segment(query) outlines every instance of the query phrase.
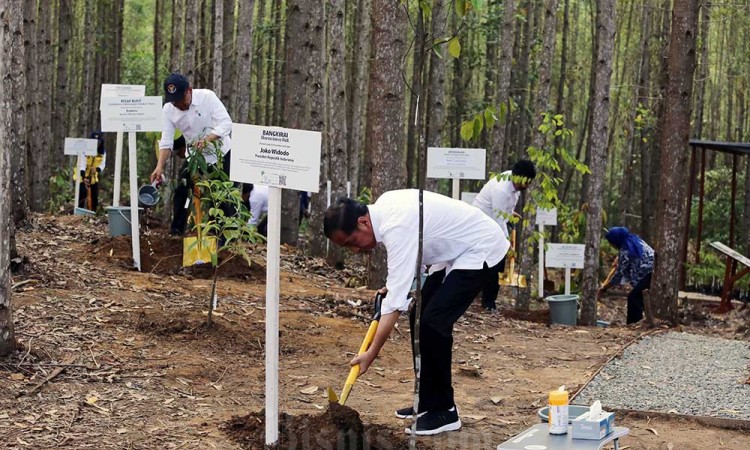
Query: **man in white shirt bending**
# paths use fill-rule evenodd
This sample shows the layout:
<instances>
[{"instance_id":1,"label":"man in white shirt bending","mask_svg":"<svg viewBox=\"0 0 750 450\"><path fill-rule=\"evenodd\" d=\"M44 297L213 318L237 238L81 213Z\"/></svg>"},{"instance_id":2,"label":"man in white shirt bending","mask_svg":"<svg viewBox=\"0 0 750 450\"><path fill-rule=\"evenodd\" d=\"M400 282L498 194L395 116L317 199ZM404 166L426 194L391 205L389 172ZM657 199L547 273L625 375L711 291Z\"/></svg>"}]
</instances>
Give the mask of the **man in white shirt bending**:
<instances>
[{"instance_id":1,"label":"man in white shirt bending","mask_svg":"<svg viewBox=\"0 0 750 450\"><path fill-rule=\"evenodd\" d=\"M416 434L429 435L460 429L461 423L454 401L451 377L452 333L454 324L465 312L487 281L509 249L509 243L498 226L479 210L463 202L430 192L424 192L423 251L421 265L444 264L445 268L431 274L426 280L422 289L422 308L420 324L421 380ZM350 364L359 366L364 374L376 357L392 331L400 313L407 310L410 302L407 296L417 269L419 215L418 190L397 190L384 193L373 205L365 205L351 199L341 199L327 210L324 219L324 232L333 243L356 252L367 252L382 242L387 252L388 274L384 291L388 293L382 304L381 317L375 337L368 351L354 358ZM395 412L399 418L411 418L415 412L410 406ZM412 307L410 322L413 331L415 312Z\"/></svg>"},{"instance_id":2,"label":"man in white shirt bending","mask_svg":"<svg viewBox=\"0 0 750 450\"><path fill-rule=\"evenodd\" d=\"M536 176L536 171L533 163L529 160L520 160L513 165L512 170L503 172L497 176L490 179L475 198L473 204L499 225L505 237L509 239L508 222L513 214L522 191L526 189ZM499 290L499 280L497 274L483 289L482 298L482 304L486 311L492 312L496 310L496 300ZM498 274L504 270L504 260L498 268Z\"/></svg>"},{"instance_id":3,"label":"man in white shirt bending","mask_svg":"<svg viewBox=\"0 0 750 450\"><path fill-rule=\"evenodd\" d=\"M267 236L267 221L268 203L269 187L255 184L245 183L243 185L242 197L248 208L251 216L248 222L250 225L255 226L261 235Z\"/></svg>"}]
</instances>

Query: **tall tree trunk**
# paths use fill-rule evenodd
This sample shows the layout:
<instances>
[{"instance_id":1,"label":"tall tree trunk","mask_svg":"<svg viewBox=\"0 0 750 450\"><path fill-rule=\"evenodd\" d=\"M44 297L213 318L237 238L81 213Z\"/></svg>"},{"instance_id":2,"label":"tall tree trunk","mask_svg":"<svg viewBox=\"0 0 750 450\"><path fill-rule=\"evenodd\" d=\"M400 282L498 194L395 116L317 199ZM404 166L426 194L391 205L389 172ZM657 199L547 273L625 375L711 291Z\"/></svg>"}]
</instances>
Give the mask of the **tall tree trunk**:
<instances>
[{"instance_id":1,"label":"tall tree trunk","mask_svg":"<svg viewBox=\"0 0 750 450\"><path fill-rule=\"evenodd\" d=\"M563 114L567 124L571 124L573 118L568 116L566 111L563 110L567 74L568 52L568 42L570 31L570 0L563 0L564 4L563 9L563 25L561 41L560 72L558 80L556 100L556 104L554 112L558 114ZM562 141L561 137L555 137L556 146L560 146Z\"/></svg>"},{"instance_id":2,"label":"tall tree trunk","mask_svg":"<svg viewBox=\"0 0 750 450\"><path fill-rule=\"evenodd\" d=\"M185 26L185 17L186 13L185 6L185 0L172 0L172 23L171 40L170 63L170 73L179 72L184 73L183 60L183 49Z\"/></svg>"},{"instance_id":3,"label":"tall tree trunk","mask_svg":"<svg viewBox=\"0 0 750 450\"><path fill-rule=\"evenodd\" d=\"M534 120L534 130L532 134L531 146L540 150L545 149L546 137L539 129L543 119L543 114L549 110L549 100L551 88L551 68L554 55L555 39L557 34L556 25L557 0L545 0L542 5L544 18L543 29L542 47L539 56L539 82L535 99L532 109ZM533 240L534 222L531 218L526 217L528 225L520 227L521 231L518 241L519 271L530 279L532 270L534 255L525 250L534 247ZM530 305L531 285L525 289L521 289L516 300L516 309L528 310ZM524 197L525 202L533 201L527 191Z\"/></svg>"},{"instance_id":4,"label":"tall tree trunk","mask_svg":"<svg viewBox=\"0 0 750 450\"><path fill-rule=\"evenodd\" d=\"M153 88L154 95L161 95L161 89L160 62L162 47L162 37L161 30L164 25L163 21L164 17L162 13L162 10L165 0L155 0L154 11L153 44Z\"/></svg>"},{"instance_id":5,"label":"tall tree trunk","mask_svg":"<svg viewBox=\"0 0 750 450\"><path fill-rule=\"evenodd\" d=\"M417 161L418 138L416 128L412 125L416 118L417 110L412 106L418 102L422 103L423 99L417 97L421 91L421 86L423 82L422 75L423 61L425 57L423 50L425 45L424 38L424 27L425 27L423 14L419 13L417 18L414 32L415 34L413 48L412 72L410 84L411 90L408 94L409 96L409 112L407 122L407 153L406 157L407 179L407 186L412 188L417 186L418 180L418 174L416 173Z\"/></svg>"},{"instance_id":6,"label":"tall tree trunk","mask_svg":"<svg viewBox=\"0 0 750 450\"><path fill-rule=\"evenodd\" d=\"M350 63L350 68L348 72L348 83L350 87L348 91L352 94L348 97L348 106L349 130L347 146L349 156L348 169L348 177L352 184L352 193L355 198L360 191L362 184L360 177L360 170L363 165L364 134L366 119L365 115L368 95L368 75L370 64L370 37L371 22L370 17L371 7L370 0L358 0L355 15L355 26L353 52L349 57Z\"/></svg>"},{"instance_id":7,"label":"tall tree trunk","mask_svg":"<svg viewBox=\"0 0 750 450\"><path fill-rule=\"evenodd\" d=\"M599 255L601 235L605 169L607 152L606 143L610 103L610 87L616 27L615 0L597 0L596 21L596 57L595 61L596 73L594 80L593 112L589 140L589 152L591 156L589 188L585 194L588 206L586 214L586 246L582 288L583 298L581 314L581 322L585 325L595 325L597 320L596 293L599 286Z\"/></svg>"},{"instance_id":8,"label":"tall tree trunk","mask_svg":"<svg viewBox=\"0 0 750 450\"><path fill-rule=\"evenodd\" d=\"M11 159L11 197L13 220L14 225L25 220L28 208L27 197L27 152L27 123L26 119L27 109L27 84L26 45L28 41L24 27L24 0L10 0L6 6L7 31L3 38L9 56L2 65L9 67L9 76L0 78L4 84L6 97L13 100L11 104L8 144L7 148L17 149Z\"/></svg>"},{"instance_id":9,"label":"tall tree trunk","mask_svg":"<svg viewBox=\"0 0 750 450\"><path fill-rule=\"evenodd\" d=\"M655 264L651 291L655 316L675 324L677 323L677 295L679 287L678 279L682 269L681 263L686 192L685 174L687 169L688 146L690 127L692 89L696 54L696 31L698 24L698 0L675 0L673 4L672 23L666 70L667 77L664 125L661 136L661 175L655 227L655 249L657 256Z\"/></svg>"},{"instance_id":10,"label":"tall tree trunk","mask_svg":"<svg viewBox=\"0 0 750 450\"><path fill-rule=\"evenodd\" d=\"M214 44L213 49L213 73L212 86L214 91L219 98L222 98L223 78L223 63L225 58L224 51L224 38L225 34L224 27L224 0L214 0L213 35Z\"/></svg>"},{"instance_id":11,"label":"tall tree trunk","mask_svg":"<svg viewBox=\"0 0 750 450\"><path fill-rule=\"evenodd\" d=\"M446 84L446 60L447 50L445 45L435 48L429 53L430 57L427 94L428 98L427 106L428 112L426 120L427 134L427 145L433 147L444 147L446 143L446 109L447 105ZM431 40L435 40L447 37L450 27L448 16L450 7L441 0L434 0L432 9L431 30ZM437 192L438 179L424 177L420 185L429 191ZM426 174L426 159L423 164ZM420 178L425 176L421 173Z\"/></svg>"},{"instance_id":12,"label":"tall tree trunk","mask_svg":"<svg viewBox=\"0 0 750 450\"><path fill-rule=\"evenodd\" d=\"M235 84L233 65L236 55L234 31L235 25L235 0L215 0L222 3L222 23L221 27L222 35L222 42L221 59L214 59L215 64L221 64L220 74L221 72L220 98L227 109L234 115L234 106L231 101L234 97L233 89ZM214 83L214 88L220 86Z\"/></svg>"},{"instance_id":13,"label":"tall tree trunk","mask_svg":"<svg viewBox=\"0 0 750 450\"><path fill-rule=\"evenodd\" d=\"M185 0L184 23L185 23L184 40L184 52L182 60L182 72L192 84L196 84L197 48L198 26L198 0Z\"/></svg>"},{"instance_id":14,"label":"tall tree trunk","mask_svg":"<svg viewBox=\"0 0 750 450\"><path fill-rule=\"evenodd\" d=\"M68 116L66 112L68 108L69 90L68 63L70 42L73 24L71 0L59 0L57 23L57 36L56 51L57 55L54 100L52 104L52 142L58 145L64 142L64 138L68 135ZM57 151L53 156L52 167L64 167L64 156L62 151Z\"/></svg>"},{"instance_id":15,"label":"tall tree trunk","mask_svg":"<svg viewBox=\"0 0 750 450\"><path fill-rule=\"evenodd\" d=\"M286 103L285 97L286 93L286 75L287 70L285 61L286 49L286 36L284 30L286 30L286 18L282 11L282 5L284 5L284 0L275 0L274 5L275 17L274 22L279 25L279 29L275 36L275 48L274 69L275 73L274 82L274 105L273 124L280 124L283 122L284 106Z\"/></svg>"},{"instance_id":16,"label":"tall tree trunk","mask_svg":"<svg viewBox=\"0 0 750 450\"><path fill-rule=\"evenodd\" d=\"M490 170L501 172L507 158L505 150L506 133L510 116L510 100L511 70L513 66L513 54L516 26L516 10L517 0L504 0L503 6L502 31L500 41L500 54L497 90L495 97L495 103L497 107L500 121L495 126L490 134L489 163Z\"/></svg>"},{"instance_id":17,"label":"tall tree trunk","mask_svg":"<svg viewBox=\"0 0 750 450\"><path fill-rule=\"evenodd\" d=\"M369 82L370 95L367 103L366 151L372 153L372 166L365 169L370 173L372 181L373 200L389 190L400 188L406 185L406 172L404 164L404 132L403 125L404 87L401 76L401 62L405 51L406 19L405 12L399 3L388 0L372 0L372 37L371 46L373 53ZM387 272L384 255L384 251L380 249L372 254L369 278L370 288L383 287Z\"/></svg>"},{"instance_id":18,"label":"tall tree trunk","mask_svg":"<svg viewBox=\"0 0 750 450\"><path fill-rule=\"evenodd\" d=\"M254 0L249 0L238 3L237 59L236 72L235 81L236 79L235 97L233 103L235 105L236 117L232 118L239 123L245 123L249 120L250 104L250 77L252 64L253 21Z\"/></svg>"},{"instance_id":19,"label":"tall tree trunk","mask_svg":"<svg viewBox=\"0 0 750 450\"><path fill-rule=\"evenodd\" d=\"M12 316L10 274L10 256L12 225L11 176L11 155L14 148L9 126L11 122L11 112L14 108L12 98L6 90L6 86L13 83L5 82L12 74L13 45L18 43L19 36L14 34L20 29L23 8L21 2L11 1L0 2L0 81L0 138L0 357L8 356L16 347Z\"/></svg>"}]
</instances>

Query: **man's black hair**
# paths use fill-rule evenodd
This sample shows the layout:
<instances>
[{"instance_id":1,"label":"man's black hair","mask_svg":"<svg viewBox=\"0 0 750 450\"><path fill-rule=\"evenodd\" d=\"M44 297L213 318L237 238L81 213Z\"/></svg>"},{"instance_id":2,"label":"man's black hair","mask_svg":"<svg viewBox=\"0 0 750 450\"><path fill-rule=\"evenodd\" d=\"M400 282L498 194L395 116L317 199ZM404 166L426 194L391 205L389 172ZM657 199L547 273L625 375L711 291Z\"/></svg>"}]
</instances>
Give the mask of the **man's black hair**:
<instances>
[{"instance_id":1,"label":"man's black hair","mask_svg":"<svg viewBox=\"0 0 750 450\"><path fill-rule=\"evenodd\" d=\"M339 198L335 204L330 206L327 210L324 217L324 235L330 239L334 232L341 231L348 236L357 229L358 218L368 214L368 209L366 205L355 200L347 198Z\"/></svg>"},{"instance_id":2,"label":"man's black hair","mask_svg":"<svg viewBox=\"0 0 750 450\"><path fill-rule=\"evenodd\" d=\"M535 167L532 161L526 159L522 159L515 163L512 168L512 176L518 176L523 177L529 180L533 180L536 176L536 172Z\"/></svg>"}]
</instances>

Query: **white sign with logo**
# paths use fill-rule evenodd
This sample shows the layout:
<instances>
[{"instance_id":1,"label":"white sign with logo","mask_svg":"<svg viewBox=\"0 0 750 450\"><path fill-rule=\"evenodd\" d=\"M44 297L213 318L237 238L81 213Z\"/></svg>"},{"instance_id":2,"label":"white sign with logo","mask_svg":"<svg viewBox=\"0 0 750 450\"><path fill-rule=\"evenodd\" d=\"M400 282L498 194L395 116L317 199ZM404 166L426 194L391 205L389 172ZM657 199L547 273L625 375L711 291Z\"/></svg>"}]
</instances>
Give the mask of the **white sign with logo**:
<instances>
[{"instance_id":1,"label":"white sign with logo","mask_svg":"<svg viewBox=\"0 0 750 450\"><path fill-rule=\"evenodd\" d=\"M273 127L268 127L235 123L232 128L233 144L231 155L231 180L302 191L319 192L321 137L321 132Z\"/></svg>"},{"instance_id":2,"label":"white sign with logo","mask_svg":"<svg viewBox=\"0 0 750 450\"><path fill-rule=\"evenodd\" d=\"M557 226L557 208L546 209L536 207L536 225L548 225Z\"/></svg>"},{"instance_id":3,"label":"white sign with logo","mask_svg":"<svg viewBox=\"0 0 750 450\"><path fill-rule=\"evenodd\" d=\"M117 97L101 98L101 123L103 132L133 132L162 131L162 98L158 96L149 96L147 97Z\"/></svg>"},{"instance_id":4,"label":"white sign with logo","mask_svg":"<svg viewBox=\"0 0 750 450\"><path fill-rule=\"evenodd\" d=\"M101 92L100 109L105 98L117 97L121 98L132 97L145 97L145 85L132 85L110 84L101 84Z\"/></svg>"},{"instance_id":5,"label":"white sign with logo","mask_svg":"<svg viewBox=\"0 0 750 450\"><path fill-rule=\"evenodd\" d=\"M462 192L461 195L461 200L469 204L473 204L475 198L477 197L478 193L474 192Z\"/></svg>"},{"instance_id":6,"label":"white sign with logo","mask_svg":"<svg viewBox=\"0 0 750 450\"><path fill-rule=\"evenodd\" d=\"M486 149L450 148L429 147L427 155L427 177L432 178L475 179L485 179L486 157Z\"/></svg>"},{"instance_id":7,"label":"white sign with logo","mask_svg":"<svg viewBox=\"0 0 750 450\"><path fill-rule=\"evenodd\" d=\"M64 155L79 156L93 156L97 154L98 139L72 138L66 137L64 143Z\"/></svg>"},{"instance_id":8,"label":"white sign with logo","mask_svg":"<svg viewBox=\"0 0 750 450\"><path fill-rule=\"evenodd\" d=\"M546 256L546 267L555 268L559 268L582 269L584 264L585 245L581 244L549 244Z\"/></svg>"}]
</instances>

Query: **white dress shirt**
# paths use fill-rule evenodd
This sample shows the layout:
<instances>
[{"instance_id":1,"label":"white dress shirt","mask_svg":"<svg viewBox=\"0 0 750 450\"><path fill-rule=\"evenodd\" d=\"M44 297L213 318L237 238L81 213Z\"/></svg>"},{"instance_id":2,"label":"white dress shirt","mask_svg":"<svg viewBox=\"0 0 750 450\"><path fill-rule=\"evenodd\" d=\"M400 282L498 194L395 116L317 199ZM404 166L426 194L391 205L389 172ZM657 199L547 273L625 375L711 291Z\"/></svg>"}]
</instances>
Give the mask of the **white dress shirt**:
<instances>
[{"instance_id":1,"label":"white dress shirt","mask_svg":"<svg viewBox=\"0 0 750 450\"><path fill-rule=\"evenodd\" d=\"M232 128L232 121L225 107L213 91L206 89L193 89L191 105L187 111L182 111L168 102L163 105L163 118L162 135L159 144L160 149L173 149L174 135L176 129L181 130L186 140L189 158L191 151L191 144L199 139L212 133L220 136L222 142L221 151L225 154L231 150L231 140L230 135ZM218 161L215 154L207 152L203 154L208 164L214 164Z\"/></svg>"},{"instance_id":2,"label":"white dress shirt","mask_svg":"<svg viewBox=\"0 0 750 450\"><path fill-rule=\"evenodd\" d=\"M516 190L511 179L512 171L504 171L499 177L492 177L484 186L474 200L473 205L478 208L499 224L505 236L509 236L507 225L508 220L512 215L519 199L521 191Z\"/></svg>"},{"instance_id":3,"label":"white dress shirt","mask_svg":"<svg viewBox=\"0 0 750 450\"><path fill-rule=\"evenodd\" d=\"M424 191L424 224L422 265L445 263L447 272L457 269L480 270L486 264L491 267L499 263L508 251L510 244L495 223L476 208L461 201L452 199L432 192ZM384 244L387 252L388 274L386 285L388 293L381 307L381 313L386 314L396 311L405 311L409 305L408 294L415 274L418 252L419 206L417 189L387 191L373 204L368 206L369 213L376 242Z\"/></svg>"},{"instance_id":4,"label":"white dress shirt","mask_svg":"<svg viewBox=\"0 0 750 450\"><path fill-rule=\"evenodd\" d=\"M257 226L263 214L268 212L268 201L269 187L261 185L254 184L253 190L251 192L249 198L251 218L249 220L248 224Z\"/></svg>"}]
</instances>

